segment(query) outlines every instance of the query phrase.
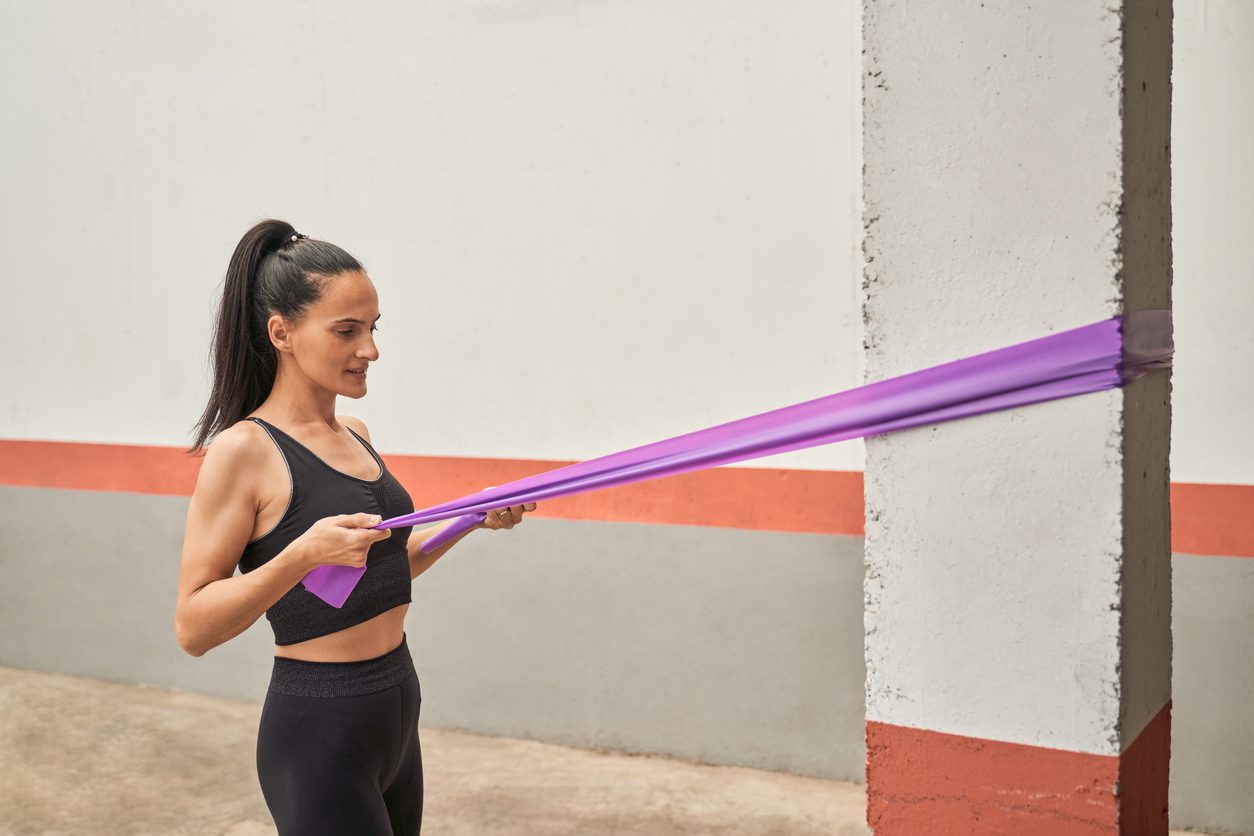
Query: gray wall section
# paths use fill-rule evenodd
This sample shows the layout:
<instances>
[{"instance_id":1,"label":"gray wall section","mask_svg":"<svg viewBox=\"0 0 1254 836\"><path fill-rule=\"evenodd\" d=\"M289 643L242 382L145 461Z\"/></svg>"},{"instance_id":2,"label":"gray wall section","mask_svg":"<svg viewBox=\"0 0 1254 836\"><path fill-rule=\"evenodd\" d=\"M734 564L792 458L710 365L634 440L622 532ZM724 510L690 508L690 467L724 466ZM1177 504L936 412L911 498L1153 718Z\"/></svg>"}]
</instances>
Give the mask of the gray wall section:
<instances>
[{"instance_id":1,"label":"gray wall section","mask_svg":"<svg viewBox=\"0 0 1254 836\"><path fill-rule=\"evenodd\" d=\"M508 534L487 534L418 580L412 617L420 675L425 676L434 724L570 744L640 752L663 752L698 760L861 779L863 765L861 547L858 538L786 534L694 527L535 520Z\"/></svg>"},{"instance_id":2,"label":"gray wall section","mask_svg":"<svg viewBox=\"0 0 1254 836\"><path fill-rule=\"evenodd\" d=\"M534 518L512 532L473 534L416 581L406 628L423 689L423 724L591 747L644 752L862 781L864 759L862 611L862 544L859 538ZM265 620L200 659L186 656L173 641L173 609L187 498L0 486L0 664L261 700L269 677L272 636ZM1254 831L1254 654L1254 559L1176 555L1173 562L1173 690L1171 804L1173 824Z\"/></svg>"},{"instance_id":3,"label":"gray wall section","mask_svg":"<svg viewBox=\"0 0 1254 836\"><path fill-rule=\"evenodd\" d=\"M718 764L734 764L861 781L864 772L861 538L532 518L514 531L474 533L417 580L405 630L423 688L423 725L635 752L656 752ZM187 498L1 486L0 664L177 688L261 701L269 676L273 634L264 618L241 636L197 659L184 654L174 641L173 615Z\"/></svg>"},{"instance_id":4,"label":"gray wall section","mask_svg":"<svg viewBox=\"0 0 1254 836\"><path fill-rule=\"evenodd\" d=\"M1173 821L1201 828L1223 828L1245 834L1254 834L1254 672L1254 558L1177 556L1173 565L1173 703L1169 805Z\"/></svg>"}]
</instances>

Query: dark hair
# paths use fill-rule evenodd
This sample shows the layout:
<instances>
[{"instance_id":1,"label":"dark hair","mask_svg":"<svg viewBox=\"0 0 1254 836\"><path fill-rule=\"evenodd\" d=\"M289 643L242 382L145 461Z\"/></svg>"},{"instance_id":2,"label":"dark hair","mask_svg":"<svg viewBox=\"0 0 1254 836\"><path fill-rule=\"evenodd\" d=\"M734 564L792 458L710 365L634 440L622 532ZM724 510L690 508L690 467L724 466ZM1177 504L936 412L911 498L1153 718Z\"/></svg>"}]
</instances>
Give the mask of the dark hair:
<instances>
[{"instance_id":1,"label":"dark hair","mask_svg":"<svg viewBox=\"0 0 1254 836\"><path fill-rule=\"evenodd\" d=\"M195 438L188 455L202 451L205 440L239 421L263 402L273 386L278 366L277 352L269 339L267 321L276 312L294 324L301 322L308 307L320 299L327 281L341 272L364 269L358 260L337 245L299 235L289 222L270 218L257 223L243 235L229 261L212 339L213 382L208 405L194 428Z\"/></svg>"}]
</instances>

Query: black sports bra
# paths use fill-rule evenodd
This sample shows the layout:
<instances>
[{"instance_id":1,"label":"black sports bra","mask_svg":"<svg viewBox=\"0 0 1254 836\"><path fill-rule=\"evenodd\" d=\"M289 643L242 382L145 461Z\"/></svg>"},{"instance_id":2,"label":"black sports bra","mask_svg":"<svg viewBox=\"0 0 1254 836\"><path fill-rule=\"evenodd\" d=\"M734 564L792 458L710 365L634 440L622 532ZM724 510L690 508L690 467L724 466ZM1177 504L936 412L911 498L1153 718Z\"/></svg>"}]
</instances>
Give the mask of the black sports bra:
<instances>
[{"instance_id":1,"label":"black sports bra","mask_svg":"<svg viewBox=\"0 0 1254 836\"><path fill-rule=\"evenodd\" d=\"M238 563L242 573L247 573L266 563L321 518L362 512L380 515L386 519L415 511L411 498L369 443L349 428L379 464L380 475L368 481L336 470L286 433L260 418L248 417L265 428L282 453L290 475L291 491L288 506L280 520L271 530L246 545ZM334 608L298 583L270 607L265 614L272 627L276 645L290 645L351 627L387 610L412 601L407 544L413 526L393 529L390 538L372 544L367 554L366 569L341 608Z\"/></svg>"}]
</instances>

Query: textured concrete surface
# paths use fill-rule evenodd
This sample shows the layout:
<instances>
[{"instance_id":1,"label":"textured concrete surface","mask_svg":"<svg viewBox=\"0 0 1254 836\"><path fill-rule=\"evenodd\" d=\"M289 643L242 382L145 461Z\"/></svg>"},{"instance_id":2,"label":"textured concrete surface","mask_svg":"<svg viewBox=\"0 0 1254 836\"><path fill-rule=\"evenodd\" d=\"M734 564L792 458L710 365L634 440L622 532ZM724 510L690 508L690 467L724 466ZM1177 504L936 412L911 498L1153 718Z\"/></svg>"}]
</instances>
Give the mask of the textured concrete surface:
<instances>
[{"instance_id":1,"label":"textured concrete surface","mask_svg":"<svg viewBox=\"0 0 1254 836\"><path fill-rule=\"evenodd\" d=\"M0 666L0 834L134 834L250 836L275 832L256 782L254 752L260 706L251 702ZM744 768L700 765L665 758L597 752L515 739L487 737L420 727L427 788L423 833L462 836L496 834L618 834L646 836L705 833L790 836L866 834L862 785Z\"/></svg>"},{"instance_id":2,"label":"textured concrete surface","mask_svg":"<svg viewBox=\"0 0 1254 836\"><path fill-rule=\"evenodd\" d=\"M1124 194L1146 178L1123 180L1120 85L1124 70L1119 10L1092 4L917 4L891 0L864 5L864 344L868 380L875 380L1084 325L1121 312L1130 285L1158 281L1163 271L1123 276L1119 266L1136 242L1122 237ZM1145 676L1147 697L1129 693L1120 677L1126 624L1121 583L1133 570L1122 538L1123 492L1125 435L1143 432L1117 391L1088 394L865 439L867 720L1073 751L1117 756L1126 742L1120 728L1121 706L1135 697L1141 725L1168 699L1169 642L1144 646L1157 666ZM1148 609L1159 616L1154 635L1165 629L1170 590L1160 582ZM1169 561L1164 543L1145 560ZM1166 483L1161 458L1148 478Z\"/></svg>"}]
</instances>

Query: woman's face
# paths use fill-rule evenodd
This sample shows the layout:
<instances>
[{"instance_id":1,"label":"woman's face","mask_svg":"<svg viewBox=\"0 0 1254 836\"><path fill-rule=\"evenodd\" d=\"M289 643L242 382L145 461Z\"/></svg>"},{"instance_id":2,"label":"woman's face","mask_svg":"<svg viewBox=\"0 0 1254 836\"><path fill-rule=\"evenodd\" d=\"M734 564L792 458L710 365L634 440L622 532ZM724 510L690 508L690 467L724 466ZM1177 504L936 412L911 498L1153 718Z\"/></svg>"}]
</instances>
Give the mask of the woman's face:
<instances>
[{"instance_id":1,"label":"woman's face","mask_svg":"<svg viewBox=\"0 0 1254 836\"><path fill-rule=\"evenodd\" d=\"M373 335L379 315L377 294L371 281L363 271L349 271L333 276L325 285L322 298L308 308L299 326L288 332L292 358L303 375L331 392L354 398L361 398L366 392L366 367L380 357Z\"/></svg>"}]
</instances>

